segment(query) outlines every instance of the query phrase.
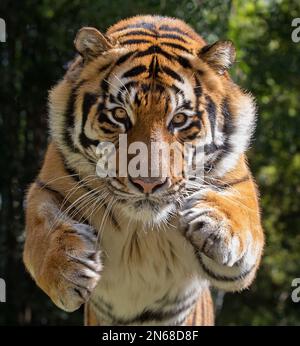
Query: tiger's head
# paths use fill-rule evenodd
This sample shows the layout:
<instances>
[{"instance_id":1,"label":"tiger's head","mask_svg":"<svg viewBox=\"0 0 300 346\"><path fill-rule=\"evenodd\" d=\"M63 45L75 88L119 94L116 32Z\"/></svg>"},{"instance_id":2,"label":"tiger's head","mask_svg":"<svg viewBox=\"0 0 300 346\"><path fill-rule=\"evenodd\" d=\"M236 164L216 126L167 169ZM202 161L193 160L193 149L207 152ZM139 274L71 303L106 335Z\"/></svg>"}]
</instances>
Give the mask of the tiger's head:
<instances>
[{"instance_id":1,"label":"tiger's head","mask_svg":"<svg viewBox=\"0 0 300 346\"><path fill-rule=\"evenodd\" d=\"M98 148L104 143L112 143L116 149L116 176L98 177L103 183L110 197L122 204L122 211L132 218L154 222L164 220L175 211L186 196L204 186L206 177L221 180L226 173L232 170L247 147L254 127L255 107L251 96L245 93L231 80L227 71L235 59L235 49L230 41L220 41L209 45L185 23L176 19L157 16L139 16L121 21L110 28L105 35L94 28L86 27L80 30L75 39L75 47L79 54L70 66L64 78L50 93L50 119L51 135L61 152L69 169L83 176L95 176L99 153ZM193 178L192 188L186 187L190 177L181 170L182 174L175 174L169 161L174 160L175 154L165 155L154 155L151 149L153 143L165 144L169 147L175 143L183 145L187 142L193 144L196 149L189 155L194 156L199 147L202 151L205 176ZM127 176L120 175L120 159L128 163ZM148 154L138 154L136 143L142 144ZM150 167L157 167L159 174L152 174ZM126 135L126 144L120 142L121 135ZM167 165L166 175L161 173ZM130 172L130 164L134 172Z\"/></svg>"}]
</instances>

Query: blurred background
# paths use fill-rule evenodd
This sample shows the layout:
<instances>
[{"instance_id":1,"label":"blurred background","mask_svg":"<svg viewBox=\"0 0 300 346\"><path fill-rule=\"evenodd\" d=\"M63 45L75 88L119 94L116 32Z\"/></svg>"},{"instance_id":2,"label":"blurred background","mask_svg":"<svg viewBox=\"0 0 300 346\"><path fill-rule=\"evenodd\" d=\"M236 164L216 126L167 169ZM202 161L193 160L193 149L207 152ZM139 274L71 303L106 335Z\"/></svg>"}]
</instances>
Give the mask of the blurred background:
<instances>
[{"instance_id":1,"label":"blurred background","mask_svg":"<svg viewBox=\"0 0 300 346\"><path fill-rule=\"evenodd\" d=\"M76 31L84 25L94 26L104 31L109 26L122 18L139 14L157 14L177 17L186 21L210 43L220 39L230 39L235 43L238 53L237 62L231 73L235 81L256 96L259 109L256 138L249 153L250 165L260 188L263 222L267 240L264 258L255 283L246 292L231 294L216 291L217 325L300 325L300 303L293 303L291 299L291 281L300 276L300 93L300 43L294 43L291 38L293 18L300 17L300 0L262 0L258 1L236 0L183 0L116 0L112 1L96 0L34 0L16 1L0 0L0 17L5 19L7 27L7 43L0 43L0 161L1 183L0 206L1 210L0 233L0 278L6 279L7 291L7 304L0 303L0 325L65 325L82 324L82 310L69 315L55 307L50 300L34 283L26 272L21 259L24 227L23 198L29 183L33 180L39 169L48 140L47 119L47 92L63 76L66 65L74 56L73 41Z\"/></svg>"}]
</instances>

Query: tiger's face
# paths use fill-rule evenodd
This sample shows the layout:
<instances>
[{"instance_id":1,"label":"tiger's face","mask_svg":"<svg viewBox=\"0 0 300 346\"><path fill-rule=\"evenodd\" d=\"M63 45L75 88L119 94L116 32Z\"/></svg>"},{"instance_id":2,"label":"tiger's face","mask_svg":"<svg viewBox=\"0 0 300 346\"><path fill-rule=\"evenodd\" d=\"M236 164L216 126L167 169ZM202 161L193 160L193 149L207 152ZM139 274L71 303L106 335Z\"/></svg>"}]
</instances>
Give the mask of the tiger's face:
<instances>
[{"instance_id":1,"label":"tiger's face","mask_svg":"<svg viewBox=\"0 0 300 346\"><path fill-rule=\"evenodd\" d=\"M57 141L69 165L89 175L95 174L99 157L99 147L104 143L112 143L114 150L106 151L107 160L115 158L115 175L100 178L111 195L123 205L122 210L130 216L145 221L158 222L174 212L187 195L202 188L205 183L203 175L193 176L193 183L187 188L187 181L192 179L184 171L185 163L192 160L198 148L202 150L204 171L212 177L224 174L244 150L249 139L253 116L245 119L243 126L238 127L239 113L244 106L253 115L253 106L250 98L232 83L226 71L234 60L235 52L232 44L227 41L207 46L199 35L184 23L178 20L160 17L144 16L122 21L109 29L106 36L92 28L81 28L74 43L81 56L74 61L62 83L51 93L50 102L52 135ZM167 153L153 150L154 142L165 148L177 148ZM184 143L190 143L194 149L185 158ZM121 174L123 163L127 166L127 175ZM231 142L235 135L240 143ZM182 160L175 163L179 156ZM123 143L120 138L127 138Z\"/></svg>"}]
</instances>

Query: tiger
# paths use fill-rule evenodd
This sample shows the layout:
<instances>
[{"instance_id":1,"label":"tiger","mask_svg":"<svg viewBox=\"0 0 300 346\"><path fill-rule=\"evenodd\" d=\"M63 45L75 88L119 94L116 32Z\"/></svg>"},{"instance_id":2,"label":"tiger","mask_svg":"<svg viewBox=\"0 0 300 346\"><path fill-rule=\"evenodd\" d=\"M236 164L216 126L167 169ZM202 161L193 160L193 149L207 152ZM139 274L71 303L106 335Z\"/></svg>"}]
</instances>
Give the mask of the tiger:
<instances>
[{"instance_id":1,"label":"tiger","mask_svg":"<svg viewBox=\"0 0 300 346\"><path fill-rule=\"evenodd\" d=\"M23 260L28 271L36 283L61 310L72 312L84 306L84 325L210 326L215 324L212 288L232 292L248 288L255 278L264 247L264 236L261 220L258 189L248 166L246 153L253 136L257 113L254 97L234 83L228 72L236 58L236 50L232 41L220 40L210 45L187 24L179 19L153 15L141 15L122 20L110 27L104 34L94 27L83 27L78 31L74 41L76 53L63 78L49 93L49 117L50 139L41 170L26 194L26 221ZM119 143L121 135L126 135L128 145L141 141L147 149L155 142L184 144L188 142L196 145L189 158L193 161L199 147L202 153L203 175L176 174L169 168L166 175L144 173L121 175L118 162L115 175L100 176L96 174L99 157L99 144L114 143L117 154L128 160L134 158L134 151L119 154L124 145ZM156 167L165 166L166 156L161 155L153 161ZM150 163L151 155L143 155L141 163Z\"/></svg>"}]
</instances>

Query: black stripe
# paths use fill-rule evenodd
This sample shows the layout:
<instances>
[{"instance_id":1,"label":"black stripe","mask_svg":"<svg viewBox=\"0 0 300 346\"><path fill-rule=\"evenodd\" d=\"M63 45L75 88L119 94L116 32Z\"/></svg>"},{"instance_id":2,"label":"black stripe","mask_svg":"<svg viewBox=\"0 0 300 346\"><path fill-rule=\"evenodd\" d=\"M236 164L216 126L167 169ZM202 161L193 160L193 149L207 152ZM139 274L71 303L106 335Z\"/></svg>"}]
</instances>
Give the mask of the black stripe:
<instances>
[{"instance_id":1,"label":"black stripe","mask_svg":"<svg viewBox=\"0 0 300 346\"><path fill-rule=\"evenodd\" d=\"M73 88L70 95L67 103L67 107L65 115L65 120L63 136L64 138L64 143L68 146L71 151L76 151L74 147L74 144L71 137L71 133L74 128L74 116L75 118L74 111L74 107L76 99L76 94L77 90Z\"/></svg>"},{"instance_id":2,"label":"black stripe","mask_svg":"<svg viewBox=\"0 0 300 346\"><path fill-rule=\"evenodd\" d=\"M101 303L101 304L105 306L105 308L109 309L107 310L112 310L112 304L107 302L102 298L98 296L97 297L97 301Z\"/></svg>"},{"instance_id":3,"label":"black stripe","mask_svg":"<svg viewBox=\"0 0 300 346\"><path fill-rule=\"evenodd\" d=\"M61 157L64 168L65 171L69 174L70 178L76 181L76 182L80 182L81 180L81 179L77 171L76 171L71 167L70 167L66 161L66 160L61 152L59 150L59 153Z\"/></svg>"},{"instance_id":4,"label":"black stripe","mask_svg":"<svg viewBox=\"0 0 300 346\"><path fill-rule=\"evenodd\" d=\"M102 80L100 85L103 93L106 94L108 92L109 88L109 82L108 84L107 79L109 75L110 74L106 75L106 77Z\"/></svg>"},{"instance_id":5,"label":"black stripe","mask_svg":"<svg viewBox=\"0 0 300 346\"><path fill-rule=\"evenodd\" d=\"M116 65L118 66L122 64L128 60L135 52L130 52L122 56L116 61Z\"/></svg>"},{"instance_id":6,"label":"black stripe","mask_svg":"<svg viewBox=\"0 0 300 346\"><path fill-rule=\"evenodd\" d=\"M205 144L204 147L204 151L206 155L208 155L214 153L216 151L221 149L223 147L218 147L215 143L211 143L209 144Z\"/></svg>"},{"instance_id":7,"label":"black stripe","mask_svg":"<svg viewBox=\"0 0 300 346\"><path fill-rule=\"evenodd\" d=\"M249 175L245 175L244 177L237 179L236 179L225 184L226 187L228 187L242 183L247 181L250 180L250 176Z\"/></svg>"},{"instance_id":8,"label":"black stripe","mask_svg":"<svg viewBox=\"0 0 300 346\"><path fill-rule=\"evenodd\" d=\"M80 176L78 172L71 167L70 167L62 153L59 149L58 147L58 154L59 154L64 167L64 170L69 174L69 178L76 181L76 182L81 184L80 185L81 188L86 190L87 191L91 191L91 189L83 182L82 181Z\"/></svg>"},{"instance_id":9,"label":"black stripe","mask_svg":"<svg viewBox=\"0 0 300 346\"><path fill-rule=\"evenodd\" d=\"M170 33L171 34L160 34L159 37L162 38L168 38L178 40L182 42L187 43L187 41L182 37L178 35Z\"/></svg>"},{"instance_id":10,"label":"black stripe","mask_svg":"<svg viewBox=\"0 0 300 346\"><path fill-rule=\"evenodd\" d=\"M153 33L150 33L146 31L138 30L132 30L130 31L129 31L123 34L122 37L131 36L131 35L138 36L147 36L155 38L157 38L157 35Z\"/></svg>"},{"instance_id":11,"label":"black stripe","mask_svg":"<svg viewBox=\"0 0 300 346\"><path fill-rule=\"evenodd\" d=\"M207 275L214 279L218 281L231 282L242 280L246 278L253 270L255 266L256 265L251 266L251 268L246 271L245 271L238 275L234 276L230 276L220 275L213 272L203 263L202 256L200 252L197 252L196 255L199 260L201 266Z\"/></svg>"},{"instance_id":12,"label":"black stripe","mask_svg":"<svg viewBox=\"0 0 300 346\"><path fill-rule=\"evenodd\" d=\"M90 147L91 146L95 146L97 147L99 143L99 140L91 139L84 134L86 133L81 132L79 137L80 143L84 148Z\"/></svg>"},{"instance_id":13,"label":"black stripe","mask_svg":"<svg viewBox=\"0 0 300 346\"><path fill-rule=\"evenodd\" d=\"M35 183L39 188L48 190L49 191L56 194L61 198L63 199L65 196L60 192L52 188L47 184L49 183L46 183L42 182L38 177L35 182Z\"/></svg>"},{"instance_id":14,"label":"black stripe","mask_svg":"<svg viewBox=\"0 0 300 346\"><path fill-rule=\"evenodd\" d=\"M132 319L129 323L133 323L138 322L143 323L149 321L163 321L171 319L184 312L186 312L196 303L197 299L194 299L186 305L185 305L180 308L175 309L167 311L160 311L146 310L139 315Z\"/></svg>"},{"instance_id":15,"label":"black stripe","mask_svg":"<svg viewBox=\"0 0 300 346\"><path fill-rule=\"evenodd\" d=\"M90 300L90 302L95 310L97 310L98 313L102 314L102 316L108 320L109 320L116 325L116 319L115 315L113 315L110 309L106 308L98 302L97 302L94 300Z\"/></svg>"},{"instance_id":16,"label":"black stripe","mask_svg":"<svg viewBox=\"0 0 300 346\"><path fill-rule=\"evenodd\" d=\"M128 45L137 44L146 43L151 44L152 42L148 40L140 39L128 39L130 40L126 40L119 42L123 45Z\"/></svg>"},{"instance_id":17,"label":"black stripe","mask_svg":"<svg viewBox=\"0 0 300 346\"><path fill-rule=\"evenodd\" d=\"M242 177L228 182L221 183L217 183L212 180L211 183L209 177L207 179L207 185L210 186L214 185L218 190L223 189L223 190L228 189L232 186L245 182L250 180L250 176L248 175L246 175Z\"/></svg>"},{"instance_id":18,"label":"black stripe","mask_svg":"<svg viewBox=\"0 0 300 346\"><path fill-rule=\"evenodd\" d=\"M111 312L112 308L112 305L108 303L105 302L102 298L98 297L97 298L97 302L93 301L95 300L90 300L90 302L93 306L94 310L96 307L97 312L101 314L104 318L104 319L108 320L113 321L113 316Z\"/></svg>"},{"instance_id":19,"label":"black stripe","mask_svg":"<svg viewBox=\"0 0 300 346\"><path fill-rule=\"evenodd\" d=\"M72 138L72 134L74 130L75 124L74 126L75 116L75 103L77 95L77 91L81 86L83 84L87 81L86 80L82 80L77 84L75 88L72 89L67 103L67 107L66 111L64 115L64 120L63 139L63 143L71 152L76 153L80 153L79 149L74 145ZM61 152L64 161L65 161L63 153Z\"/></svg>"},{"instance_id":20,"label":"black stripe","mask_svg":"<svg viewBox=\"0 0 300 346\"><path fill-rule=\"evenodd\" d=\"M131 122L129 118L130 117L127 117L123 119L118 119L118 122L122 123L124 126L126 131L128 131L132 126Z\"/></svg>"},{"instance_id":21,"label":"black stripe","mask_svg":"<svg viewBox=\"0 0 300 346\"><path fill-rule=\"evenodd\" d=\"M149 92L150 88L150 85L148 84L143 84L142 83L141 88L143 92L144 93L145 93Z\"/></svg>"},{"instance_id":22,"label":"black stripe","mask_svg":"<svg viewBox=\"0 0 300 346\"><path fill-rule=\"evenodd\" d=\"M154 304L160 304L165 307L168 305L179 305L190 298L194 295L199 295L197 291L195 289L179 297L177 295L175 298L171 299L169 299L169 296L167 292L163 297L156 300Z\"/></svg>"},{"instance_id":23,"label":"black stripe","mask_svg":"<svg viewBox=\"0 0 300 346\"><path fill-rule=\"evenodd\" d=\"M197 137L199 133L198 132L194 132L196 133L186 136L185 138L191 141L197 138Z\"/></svg>"},{"instance_id":24,"label":"black stripe","mask_svg":"<svg viewBox=\"0 0 300 346\"><path fill-rule=\"evenodd\" d=\"M106 101L108 96L109 86L110 85L108 81L109 81L110 75L112 72L115 66L115 64L113 64L108 72L102 80L100 84L100 88L102 89L103 97L103 103L104 105Z\"/></svg>"},{"instance_id":25,"label":"black stripe","mask_svg":"<svg viewBox=\"0 0 300 346\"><path fill-rule=\"evenodd\" d=\"M160 70L159 66L157 62L157 56L153 56L151 60L151 62L148 69L149 73L149 78L154 78L155 80L158 76L158 74Z\"/></svg>"},{"instance_id":26,"label":"black stripe","mask_svg":"<svg viewBox=\"0 0 300 346\"><path fill-rule=\"evenodd\" d=\"M80 290L79 289L75 287L75 288L72 289L78 294L78 295L82 300L86 300L85 299L82 294Z\"/></svg>"},{"instance_id":27,"label":"black stripe","mask_svg":"<svg viewBox=\"0 0 300 346\"><path fill-rule=\"evenodd\" d=\"M221 160L224 156L231 152L232 148L232 146L230 143L230 138L234 132L235 130L235 125L234 127L232 116L230 112L229 107L228 101L226 98L222 101L221 108L221 112L222 114L224 119L223 132L225 138L224 142L222 146L222 149L219 154L215 159L213 162L214 165L217 165Z\"/></svg>"},{"instance_id":28,"label":"black stripe","mask_svg":"<svg viewBox=\"0 0 300 346\"><path fill-rule=\"evenodd\" d=\"M115 316L112 312L105 309L97 302L91 301L94 306L98 310L102 313L112 321L114 325L125 325L139 323L143 323L153 321L161 322L167 320L169 320L184 312L188 312L189 309L196 303L198 298L195 298L190 302L186 305L182 306L182 307L167 311L159 310L150 310L146 309L139 314L131 318L127 319Z\"/></svg>"},{"instance_id":29,"label":"black stripe","mask_svg":"<svg viewBox=\"0 0 300 346\"><path fill-rule=\"evenodd\" d=\"M185 321L186 320L188 316L186 316L182 318L181 319L176 321L174 324L174 326L182 326Z\"/></svg>"},{"instance_id":30,"label":"black stripe","mask_svg":"<svg viewBox=\"0 0 300 346\"><path fill-rule=\"evenodd\" d=\"M116 103L116 99L114 95L112 94L110 94L109 97L109 101L112 103Z\"/></svg>"},{"instance_id":31,"label":"black stripe","mask_svg":"<svg viewBox=\"0 0 300 346\"><path fill-rule=\"evenodd\" d=\"M60 199L64 199L65 197L66 196L60 193L60 192L48 186L48 183L42 182L42 181L38 179L34 182L42 189L46 189L51 192L54 193L59 196ZM68 214L70 215L77 215L81 221L79 222L87 224L86 219L84 220L82 220L81 213L77 208L73 206L71 209L68 206ZM74 176L70 176L69 178L73 180L75 179L76 181L80 182L80 179L78 174L77 173L74 179ZM91 191L88 186L83 186L83 183L81 183L81 188L87 191Z\"/></svg>"},{"instance_id":32,"label":"black stripe","mask_svg":"<svg viewBox=\"0 0 300 346\"><path fill-rule=\"evenodd\" d=\"M111 63L108 63L104 65L98 69L99 74L100 73L104 71L110 67L111 65Z\"/></svg>"},{"instance_id":33,"label":"black stripe","mask_svg":"<svg viewBox=\"0 0 300 346\"><path fill-rule=\"evenodd\" d=\"M168 111L170 103L170 95L168 95L165 97L165 101L164 114L167 115L168 113Z\"/></svg>"},{"instance_id":34,"label":"black stripe","mask_svg":"<svg viewBox=\"0 0 300 346\"><path fill-rule=\"evenodd\" d=\"M92 271L96 273L100 273L94 269L93 266L86 261L80 258L75 256L76 255L72 255L69 253L66 254L72 261L73 262L83 265ZM79 276L79 272L77 275Z\"/></svg>"},{"instance_id":35,"label":"black stripe","mask_svg":"<svg viewBox=\"0 0 300 346\"><path fill-rule=\"evenodd\" d=\"M181 131L187 131L193 128L194 127L195 127L199 129L201 128L201 124L200 120L196 120L198 121L192 121L187 127L182 129Z\"/></svg>"},{"instance_id":36,"label":"black stripe","mask_svg":"<svg viewBox=\"0 0 300 346\"><path fill-rule=\"evenodd\" d=\"M125 78L134 77L139 75L145 72L146 70L147 72L147 69L145 65L139 65L134 67L128 71L124 73L122 77Z\"/></svg>"},{"instance_id":37,"label":"black stripe","mask_svg":"<svg viewBox=\"0 0 300 346\"><path fill-rule=\"evenodd\" d=\"M137 82L135 81L132 81L128 82L120 88L117 95L117 100L118 98L119 102L124 103L126 99L126 97L129 97L129 95L131 88L137 85ZM125 98L124 96L125 94Z\"/></svg>"},{"instance_id":38,"label":"black stripe","mask_svg":"<svg viewBox=\"0 0 300 346\"><path fill-rule=\"evenodd\" d=\"M134 103L139 107L141 104L141 99L139 98L139 94L140 93L136 92L134 98Z\"/></svg>"},{"instance_id":39,"label":"black stripe","mask_svg":"<svg viewBox=\"0 0 300 346\"><path fill-rule=\"evenodd\" d=\"M177 86L173 84L172 87L173 91L174 89L175 94L182 94L180 95L184 96L183 91L177 87Z\"/></svg>"},{"instance_id":40,"label":"black stripe","mask_svg":"<svg viewBox=\"0 0 300 346\"><path fill-rule=\"evenodd\" d=\"M192 68L190 61L188 59L181 56L177 56L176 59L180 65L184 68Z\"/></svg>"},{"instance_id":41,"label":"black stripe","mask_svg":"<svg viewBox=\"0 0 300 346\"><path fill-rule=\"evenodd\" d=\"M183 35L191 38L190 34L189 34L186 32L185 32L177 27L167 25L163 25L159 27L159 30L172 32L176 32L181 34Z\"/></svg>"},{"instance_id":42,"label":"black stripe","mask_svg":"<svg viewBox=\"0 0 300 346\"><path fill-rule=\"evenodd\" d=\"M201 120L203 115L203 111L200 111L200 110L196 112L196 114L199 119L200 120Z\"/></svg>"},{"instance_id":43,"label":"black stripe","mask_svg":"<svg viewBox=\"0 0 300 346\"><path fill-rule=\"evenodd\" d=\"M127 25L116 30L112 31L113 33L123 31L131 28L142 29L146 29L155 33L156 33L155 28L155 27L152 23L140 22L141 23Z\"/></svg>"},{"instance_id":44,"label":"black stripe","mask_svg":"<svg viewBox=\"0 0 300 346\"><path fill-rule=\"evenodd\" d=\"M100 126L100 129L106 134L115 134L116 132L117 131L113 131L102 126Z\"/></svg>"},{"instance_id":45,"label":"black stripe","mask_svg":"<svg viewBox=\"0 0 300 346\"><path fill-rule=\"evenodd\" d=\"M165 87L163 85L156 83L155 86L155 91L161 92L159 93L161 94L165 91Z\"/></svg>"},{"instance_id":46,"label":"black stripe","mask_svg":"<svg viewBox=\"0 0 300 346\"><path fill-rule=\"evenodd\" d=\"M80 271L77 275L77 277L85 280L89 280L91 278L89 276L81 272ZM90 268L92 270L93 270L91 266ZM81 263L84 264L84 262Z\"/></svg>"},{"instance_id":47,"label":"black stripe","mask_svg":"<svg viewBox=\"0 0 300 346\"><path fill-rule=\"evenodd\" d=\"M118 125L111 121L107 115L103 112L100 112L98 117L98 121L101 123L104 123L105 122L109 124L114 128L117 129L119 128Z\"/></svg>"},{"instance_id":48,"label":"black stripe","mask_svg":"<svg viewBox=\"0 0 300 346\"><path fill-rule=\"evenodd\" d=\"M159 54L163 56L169 60L174 60L175 58L176 57L163 50L158 46L156 45L152 45L147 49L143 51L138 52L135 56L136 57L142 57L153 54Z\"/></svg>"},{"instance_id":49,"label":"black stripe","mask_svg":"<svg viewBox=\"0 0 300 346\"><path fill-rule=\"evenodd\" d=\"M97 102L98 98L99 97L95 94L87 93L84 96L84 98L82 106L82 117L81 132L79 138L81 145L85 148L86 148L92 145L96 146L99 144L98 140L91 139L85 135L85 127L89 112L90 112L92 106Z\"/></svg>"},{"instance_id":50,"label":"black stripe","mask_svg":"<svg viewBox=\"0 0 300 346\"><path fill-rule=\"evenodd\" d=\"M216 106L214 102L211 98L210 96L206 95L205 98L207 103L206 105L206 109L210 123L212 138L214 142L215 134L216 116Z\"/></svg>"},{"instance_id":51,"label":"black stripe","mask_svg":"<svg viewBox=\"0 0 300 346\"><path fill-rule=\"evenodd\" d=\"M234 131L235 128L234 127L232 116L229 109L229 104L227 98L225 98L222 102L221 106L222 114L224 118L224 126L223 130L225 134L228 138L231 136Z\"/></svg>"},{"instance_id":52,"label":"black stripe","mask_svg":"<svg viewBox=\"0 0 300 346\"><path fill-rule=\"evenodd\" d=\"M167 42L161 42L161 44L167 46L178 49L182 51L184 51L188 53L190 52L190 50L181 45L173 43Z\"/></svg>"},{"instance_id":53,"label":"black stripe","mask_svg":"<svg viewBox=\"0 0 300 346\"><path fill-rule=\"evenodd\" d=\"M200 121L201 120L202 120L203 111L200 111L199 106L200 108L200 98L202 94L202 87L200 82L197 76L195 75L194 77L195 81L195 85L194 89L195 99L196 99L195 106L196 113Z\"/></svg>"},{"instance_id":54,"label":"black stripe","mask_svg":"<svg viewBox=\"0 0 300 346\"><path fill-rule=\"evenodd\" d=\"M168 67L166 66L162 66L162 70L171 77L182 83L183 83L183 80L179 74L178 74L174 71Z\"/></svg>"},{"instance_id":55,"label":"black stripe","mask_svg":"<svg viewBox=\"0 0 300 346\"><path fill-rule=\"evenodd\" d=\"M189 100L184 99L182 105L181 103L180 108L184 108L186 110L192 110L193 108L191 105L191 101Z\"/></svg>"},{"instance_id":56,"label":"black stripe","mask_svg":"<svg viewBox=\"0 0 300 346\"><path fill-rule=\"evenodd\" d=\"M202 86L197 76L195 74L195 84L194 91L196 98L199 98L202 94ZM197 109L198 111L198 106Z\"/></svg>"}]
</instances>

